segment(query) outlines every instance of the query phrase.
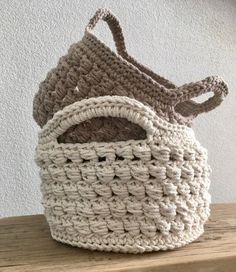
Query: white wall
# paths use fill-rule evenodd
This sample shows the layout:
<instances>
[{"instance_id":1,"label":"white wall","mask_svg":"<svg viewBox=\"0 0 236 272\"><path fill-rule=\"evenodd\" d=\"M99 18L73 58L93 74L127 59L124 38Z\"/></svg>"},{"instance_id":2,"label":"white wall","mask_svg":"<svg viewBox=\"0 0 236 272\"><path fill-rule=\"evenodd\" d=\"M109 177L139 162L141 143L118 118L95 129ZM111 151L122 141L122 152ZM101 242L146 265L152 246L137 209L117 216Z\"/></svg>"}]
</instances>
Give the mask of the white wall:
<instances>
[{"instance_id":1,"label":"white wall","mask_svg":"<svg viewBox=\"0 0 236 272\"><path fill-rule=\"evenodd\" d=\"M197 137L209 151L209 160L213 170L211 191L214 202L225 202L236 201L236 80L235 76L236 66L236 1L232 0L184 1L179 0L157 1L146 0L120 1L93 0L88 1L76 0L40 0L0 0L0 48L1 52L0 69L0 170L0 216L8 216L41 213L38 168L33 161L34 149L36 145L38 128L32 118L32 99L38 88L38 83L44 79L48 70L57 64L58 58L66 52L70 44L82 38L85 25L98 7L108 7L119 17L124 29L129 53L160 74L170 79L178 85L188 82L202 79L210 75L221 75L228 83L230 94L222 105L215 111L198 117L194 126ZM105 26L99 25L98 30L103 38L112 46L111 35Z\"/></svg>"}]
</instances>

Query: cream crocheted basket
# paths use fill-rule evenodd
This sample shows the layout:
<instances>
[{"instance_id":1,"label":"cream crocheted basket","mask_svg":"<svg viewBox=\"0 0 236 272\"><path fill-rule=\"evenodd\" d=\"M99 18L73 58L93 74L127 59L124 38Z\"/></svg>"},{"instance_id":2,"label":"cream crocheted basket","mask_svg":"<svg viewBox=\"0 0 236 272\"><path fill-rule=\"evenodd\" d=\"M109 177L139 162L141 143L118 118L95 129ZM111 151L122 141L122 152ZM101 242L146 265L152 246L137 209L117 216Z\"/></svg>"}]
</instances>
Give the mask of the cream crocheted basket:
<instances>
[{"instance_id":1,"label":"cream crocheted basket","mask_svg":"<svg viewBox=\"0 0 236 272\"><path fill-rule=\"evenodd\" d=\"M58 241L75 246L97 250L134 253L172 249L188 244L199 237L204 232L204 225L209 216L210 195L208 194L210 169L207 162L207 152L195 138L193 130L188 126L164 117L157 109L159 104L151 105L146 100L142 101L141 97L131 97L119 95L101 95L82 99L70 103L54 113L52 117L47 120L39 134L39 139L35 159L40 168L41 186L45 215L50 227L52 237ZM168 89L158 84L160 88L158 98L160 102L164 101L162 109L172 114L177 107L182 116L195 117L200 113L210 111L220 104L227 93L227 87L223 80L217 77L210 77L202 81ZM60 137L75 126L80 127L85 123L98 118L113 120L125 120L123 130L124 135L128 124L138 126L144 131L146 136L140 139L131 139L120 141L92 141L83 143L59 141ZM210 91L215 95L202 103L197 104L189 99ZM96 23L99 18L114 18L106 11L99 11L90 24ZM111 25L114 33L116 28Z\"/></svg>"},{"instance_id":2,"label":"cream crocheted basket","mask_svg":"<svg viewBox=\"0 0 236 272\"><path fill-rule=\"evenodd\" d=\"M209 209L210 197L208 192L209 184L209 169L206 151L196 140L192 129L185 126L171 124L157 116L153 110L134 99L118 96L105 96L97 98L91 98L76 102L60 111L45 125L39 136L39 142L36 152L36 161L41 168L40 175L42 180L43 204L45 208L45 214L50 226L52 237L58 241L85 248L121 252L131 252L135 253L147 251L172 249L189 243L199 237L203 232L203 227L209 215ZM83 122L89 119L102 116L121 117L142 127L146 132L146 140L134 140L109 143L65 144L57 142L57 138L72 126Z\"/></svg>"}]
</instances>

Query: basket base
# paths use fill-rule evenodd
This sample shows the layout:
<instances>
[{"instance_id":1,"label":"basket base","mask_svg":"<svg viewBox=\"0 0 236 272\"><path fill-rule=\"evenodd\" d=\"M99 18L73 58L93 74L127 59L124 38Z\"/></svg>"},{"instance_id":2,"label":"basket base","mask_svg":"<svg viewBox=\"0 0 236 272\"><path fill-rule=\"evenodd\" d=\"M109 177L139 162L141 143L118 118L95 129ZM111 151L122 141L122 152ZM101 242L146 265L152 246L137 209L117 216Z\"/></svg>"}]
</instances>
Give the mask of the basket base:
<instances>
[{"instance_id":1,"label":"basket base","mask_svg":"<svg viewBox=\"0 0 236 272\"><path fill-rule=\"evenodd\" d=\"M155 251L161 251L170 250L181 247L188 244L192 242L198 238L202 235L204 231L204 227L200 227L190 232L185 232L180 238L175 235L161 236L157 236L151 239L145 239L144 237L140 237L137 244L136 240L133 245L125 244L126 243L121 244L117 243L113 244L102 243L97 241L97 239L93 239L91 238L86 241L78 236L76 240L74 238L72 241L71 237L62 236L58 231L51 230L51 234L52 238L59 242L73 246L79 247L92 250L105 251L111 252L110 251L122 253L139 253Z\"/></svg>"}]
</instances>

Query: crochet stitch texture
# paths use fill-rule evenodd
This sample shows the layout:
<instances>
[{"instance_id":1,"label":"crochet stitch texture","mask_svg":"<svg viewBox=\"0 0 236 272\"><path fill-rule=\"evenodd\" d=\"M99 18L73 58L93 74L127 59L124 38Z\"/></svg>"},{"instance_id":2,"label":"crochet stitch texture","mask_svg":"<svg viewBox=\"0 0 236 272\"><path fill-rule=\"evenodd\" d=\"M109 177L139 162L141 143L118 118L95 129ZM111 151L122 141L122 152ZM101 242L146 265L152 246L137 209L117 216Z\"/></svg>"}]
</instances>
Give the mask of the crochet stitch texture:
<instances>
[{"instance_id":1,"label":"crochet stitch texture","mask_svg":"<svg viewBox=\"0 0 236 272\"><path fill-rule=\"evenodd\" d=\"M207 152L196 139L191 126L192 119L201 113L209 111L220 105L228 92L225 82L220 77L210 77L198 82L186 84L180 87L157 75L136 61L127 53L121 28L117 19L111 12L105 9L99 9L88 25L82 41L71 46L67 55L61 58L57 67L49 72L45 81L40 84L40 89L34 100L34 117L41 129L34 159L40 168L41 188L46 218L49 224L52 237L58 241L72 245L91 249L129 253L173 249L189 243L198 238L204 231L204 225L210 214L209 176L210 168L207 162ZM91 32L100 19L107 22L112 32L117 49L118 54L114 53ZM213 96L204 102L198 103L190 100L208 92L213 92Z\"/></svg>"},{"instance_id":2,"label":"crochet stitch texture","mask_svg":"<svg viewBox=\"0 0 236 272\"><path fill-rule=\"evenodd\" d=\"M43 203L53 238L62 242L91 249L136 253L145 251L170 249L184 245L197 238L203 231L203 226L209 215L209 209L210 197L208 193L209 183L209 169L206 152L195 139L192 129L183 126L171 124L159 118L154 111L136 100L125 97L115 96L106 96L82 100L66 107L61 111L57 112L52 119L43 128L39 138L39 144L36 151L36 160L41 169L40 174L42 181ZM146 131L147 137L143 140L136 140L108 143L84 143L66 144L58 143L57 138L71 126L81 123L85 120L100 116L121 117L139 125Z\"/></svg>"},{"instance_id":3,"label":"crochet stitch texture","mask_svg":"<svg viewBox=\"0 0 236 272\"><path fill-rule=\"evenodd\" d=\"M190 125L194 117L203 112L207 112L217 106L222 100L227 93L227 89L226 85L222 79L218 77L209 77L198 82L188 84L178 87L166 79L156 74L138 62L128 54L125 45L123 33L117 18L108 10L104 9L99 9L86 28L84 36L81 41L72 45L69 50L67 55L60 58L58 65L48 73L47 77L40 85L39 90L34 99L34 108L33 112L34 118L38 124L42 127L52 118L54 113L68 105L86 98L110 95L116 95L125 96L136 99L149 106L162 118L174 124L181 124ZM145 138L145 132L138 126L120 118L115 119L102 117L86 121L79 125L72 127L58 139L62 142L81 143L95 141L114 141ZM113 35L117 50L117 54L113 52L101 41L92 33L94 28L100 19L108 23ZM214 92L215 96L207 102L200 104L194 103L191 99L207 92Z\"/></svg>"}]
</instances>

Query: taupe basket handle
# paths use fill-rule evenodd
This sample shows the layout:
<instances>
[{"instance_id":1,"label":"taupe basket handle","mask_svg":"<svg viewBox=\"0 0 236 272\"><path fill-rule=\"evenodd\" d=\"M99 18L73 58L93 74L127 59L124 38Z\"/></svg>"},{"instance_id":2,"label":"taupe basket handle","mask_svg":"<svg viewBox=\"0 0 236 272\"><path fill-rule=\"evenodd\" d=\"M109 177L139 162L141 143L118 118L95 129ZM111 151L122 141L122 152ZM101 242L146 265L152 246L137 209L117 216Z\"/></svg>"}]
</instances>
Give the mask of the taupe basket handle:
<instances>
[{"instance_id":1,"label":"taupe basket handle","mask_svg":"<svg viewBox=\"0 0 236 272\"><path fill-rule=\"evenodd\" d=\"M117 50L118 54L125 57L127 56L127 54L124 37L123 34L122 29L118 20L113 13L109 10L104 8L99 8L96 12L94 16L90 19L89 23L86 28L86 31L91 32L95 27L100 20L101 20L105 21L108 25L112 33L113 37Z\"/></svg>"},{"instance_id":2,"label":"taupe basket handle","mask_svg":"<svg viewBox=\"0 0 236 272\"><path fill-rule=\"evenodd\" d=\"M154 122L156 115L154 111L140 102L134 99L129 98L124 96L104 96L100 97L95 97L78 101L66 107L54 114L53 118L46 123L39 135L39 142L40 144L51 142L51 141L56 142L58 137L68 130L71 126L77 125L85 121L98 117L117 117L124 118L131 122L136 124L143 128L146 132L147 140L151 140L153 136L156 129Z\"/></svg>"},{"instance_id":3,"label":"taupe basket handle","mask_svg":"<svg viewBox=\"0 0 236 272\"><path fill-rule=\"evenodd\" d=\"M175 99L174 104L175 108L184 116L189 116L196 117L198 114L211 111L221 104L224 99L228 93L228 88L226 84L222 78L216 76L214 77L209 77L201 81L194 83L186 84L176 89L177 98ZM190 100L208 92L213 92L214 95L205 101L201 103L197 103L197 102Z\"/></svg>"}]
</instances>

